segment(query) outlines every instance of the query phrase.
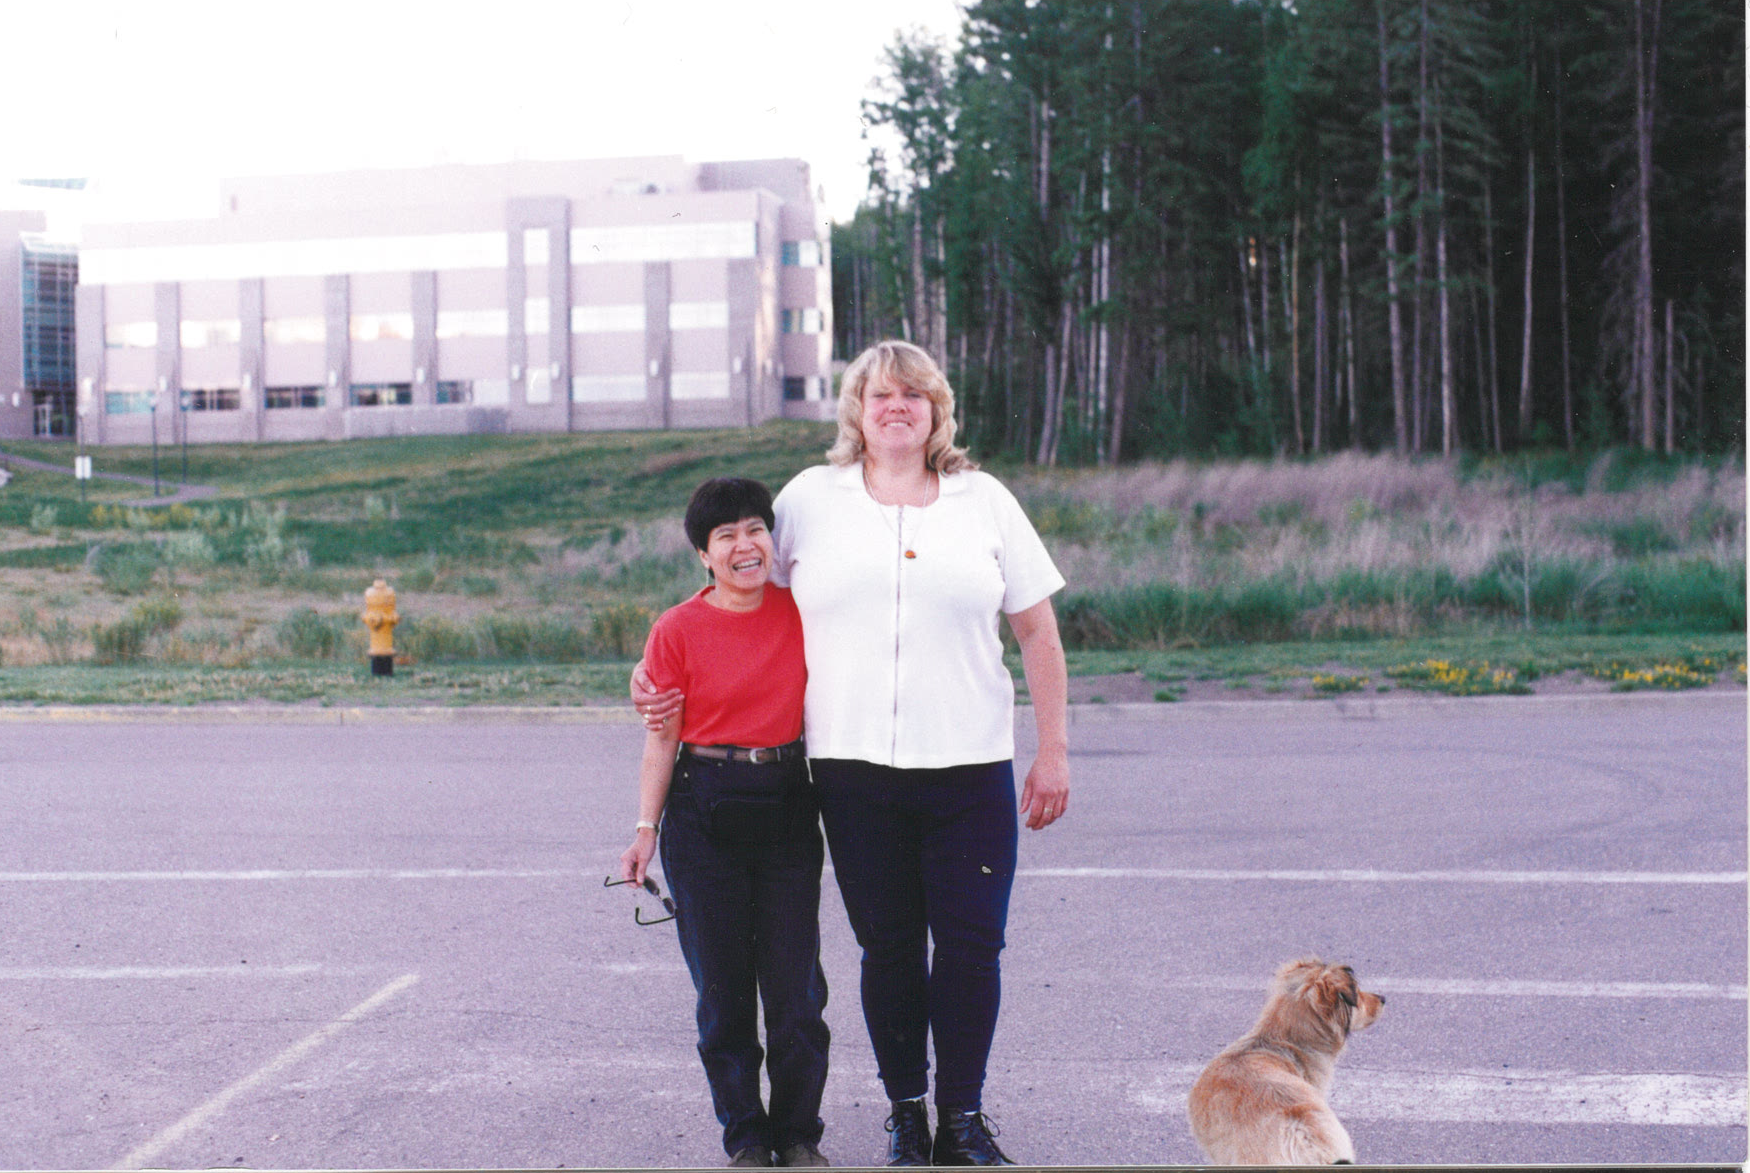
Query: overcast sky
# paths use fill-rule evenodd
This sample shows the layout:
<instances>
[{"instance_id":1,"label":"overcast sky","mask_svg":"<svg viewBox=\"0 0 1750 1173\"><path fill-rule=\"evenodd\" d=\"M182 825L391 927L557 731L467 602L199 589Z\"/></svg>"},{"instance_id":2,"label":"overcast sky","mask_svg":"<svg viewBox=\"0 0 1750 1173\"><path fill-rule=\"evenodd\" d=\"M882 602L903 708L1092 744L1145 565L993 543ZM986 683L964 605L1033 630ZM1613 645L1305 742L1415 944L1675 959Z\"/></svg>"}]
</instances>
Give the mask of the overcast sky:
<instances>
[{"instance_id":1,"label":"overcast sky","mask_svg":"<svg viewBox=\"0 0 1750 1173\"><path fill-rule=\"evenodd\" d=\"M896 28L915 26L949 39L959 24L956 0L424 0L233 0L223 3L146 0L48 0L7 9L7 64L0 71L0 108L10 111L0 145L0 177L91 177L150 211L170 197L180 206L222 175L306 173L368 166L677 154L693 160L798 156L811 163L835 219L848 219L863 192L867 151L858 110Z\"/></svg>"}]
</instances>

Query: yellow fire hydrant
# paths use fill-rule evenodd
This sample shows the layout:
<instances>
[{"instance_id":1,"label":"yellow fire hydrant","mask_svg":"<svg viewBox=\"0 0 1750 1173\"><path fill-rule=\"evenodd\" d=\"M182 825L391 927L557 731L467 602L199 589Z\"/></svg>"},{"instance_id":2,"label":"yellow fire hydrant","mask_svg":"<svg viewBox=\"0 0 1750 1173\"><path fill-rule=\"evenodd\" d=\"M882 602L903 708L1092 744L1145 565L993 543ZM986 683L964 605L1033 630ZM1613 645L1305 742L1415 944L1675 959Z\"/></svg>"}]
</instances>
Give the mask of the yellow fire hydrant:
<instances>
[{"instance_id":1,"label":"yellow fire hydrant","mask_svg":"<svg viewBox=\"0 0 1750 1173\"><path fill-rule=\"evenodd\" d=\"M400 618L395 610L396 598L395 591L380 577L365 593L366 608L361 617L369 632L369 652L373 676L393 676L393 630Z\"/></svg>"}]
</instances>

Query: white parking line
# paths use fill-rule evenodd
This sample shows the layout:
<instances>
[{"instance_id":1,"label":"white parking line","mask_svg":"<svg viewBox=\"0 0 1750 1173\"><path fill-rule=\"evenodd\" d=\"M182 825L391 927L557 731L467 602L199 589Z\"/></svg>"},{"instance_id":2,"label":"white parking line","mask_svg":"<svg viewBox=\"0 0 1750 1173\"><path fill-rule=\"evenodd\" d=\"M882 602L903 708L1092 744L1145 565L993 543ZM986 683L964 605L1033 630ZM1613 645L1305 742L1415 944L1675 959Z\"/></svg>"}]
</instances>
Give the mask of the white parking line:
<instances>
[{"instance_id":1,"label":"white parking line","mask_svg":"<svg viewBox=\"0 0 1750 1173\"><path fill-rule=\"evenodd\" d=\"M1443 998L1465 997L1560 998L1629 998L1725 1000L1750 1000L1750 990L1745 985L1678 982L1441 979L1384 976L1362 981L1366 989L1385 995ZM1259 996L1269 980L1263 975L1211 976L1175 979L1175 988L1230 991ZM687 975L686 966L680 962L610 962L596 962L594 969L618 976L645 974Z\"/></svg>"},{"instance_id":2,"label":"white parking line","mask_svg":"<svg viewBox=\"0 0 1750 1173\"><path fill-rule=\"evenodd\" d=\"M1340 1066L1329 1099L1333 1110L1344 1120L1411 1120L1421 1122L1737 1127L1746 1125L1746 1081L1745 1076L1653 1073L1599 1074L1551 1070L1504 1069L1497 1072L1431 1072L1375 1070ZM1186 1095L1201 1067L1177 1066L1158 1071L1152 1084L1133 1085L1130 1101L1151 1112L1178 1116L1184 1112Z\"/></svg>"},{"instance_id":3,"label":"white parking line","mask_svg":"<svg viewBox=\"0 0 1750 1173\"><path fill-rule=\"evenodd\" d=\"M1133 879L1209 882L1260 881L1291 882L1575 884L1634 884L1745 885L1750 876L1745 872L1637 872L1508 870L1393 871L1366 869L1293 870L1285 869L1176 869L1093 867L1018 869L1016 877L1045 878Z\"/></svg>"},{"instance_id":4,"label":"white parking line","mask_svg":"<svg viewBox=\"0 0 1750 1173\"><path fill-rule=\"evenodd\" d=\"M1018 868L1017 878L1162 880L1192 882L1232 882L1241 881L1383 883L1678 885L1745 885L1750 879L1745 871L1703 872L1649 872L1486 870L1395 871L1370 869L1179 869L1128 867ZM387 869L347 868L339 869L283 869L0 872L0 883L117 883L140 882L270 882L334 880L565 879L594 879L604 874L597 869L429 868Z\"/></svg>"},{"instance_id":5,"label":"white parking line","mask_svg":"<svg viewBox=\"0 0 1750 1173\"><path fill-rule=\"evenodd\" d=\"M274 965L239 965L219 966L11 967L0 968L0 981L117 980L144 980L228 977L283 978L321 974L331 976L341 971L315 964Z\"/></svg>"},{"instance_id":6,"label":"white parking line","mask_svg":"<svg viewBox=\"0 0 1750 1173\"><path fill-rule=\"evenodd\" d=\"M374 869L353 868L349 869L258 869L236 870L0 872L0 883L110 883L214 881L271 882L318 880L530 879L575 878L600 875L595 870L567 869L472 869L464 868Z\"/></svg>"},{"instance_id":7,"label":"white parking line","mask_svg":"<svg viewBox=\"0 0 1750 1173\"><path fill-rule=\"evenodd\" d=\"M1695 982L1587 981L1492 979L1451 979L1381 976L1374 978L1362 977L1365 989L1385 995L1444 997L1644 998L1743 1000L1750 998L1750 989L1741 984L1714 984ZM1175 979L1176 987L1262 993L1268 983L1265 975L1246 977L1224 976Z\"/></svg>"},{"instance_id":8,"label":"white parking line","mask_svg":"<svg viewBox=\"0 0 1750 1173\"><path fill-rule=\"evenodd\" d=\"M407 974L391 982L332 1022L283 1051L258 1070L222 1090L179 1120L124 1156L113 1168L124 1170L140 1169L149 1165L168 1148L221 1112L233 1101L262 1084L333 1038L351 1024L366 1016L417 982L418 974Z\"/></svg>"}]
</instances>

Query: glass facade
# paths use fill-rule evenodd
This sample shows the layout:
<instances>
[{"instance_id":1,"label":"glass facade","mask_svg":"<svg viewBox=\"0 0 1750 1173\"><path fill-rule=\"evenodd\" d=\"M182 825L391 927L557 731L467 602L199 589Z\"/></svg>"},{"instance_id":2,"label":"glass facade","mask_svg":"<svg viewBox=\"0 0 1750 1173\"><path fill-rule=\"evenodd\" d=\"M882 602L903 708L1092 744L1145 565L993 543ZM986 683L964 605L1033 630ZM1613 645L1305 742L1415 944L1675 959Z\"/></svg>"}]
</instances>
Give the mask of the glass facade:
<instances>
[{"instance_id":1,"label":"glass facade","mask_svg":"<svg viewBox=\"0 0 1750 1173\"><path fill-rule=\"evenodd\" d=\"M412 401L412 388L410 383L376 383L372 384L351 384L349 391L349 404L356 407L373 406L401 406L410 405Z\"/></svg>"},{"instance_id":2,"label":"glass facade","mask_svg":"<svg viewBox=\"0 0 1750 1173\"><path fill-rule=\"evenodd\" d=\"M153 408L153 393L149 391L108 391L105 396L105 413L112 416L142 414L149 414Z\"/></svg>"},{"instance_id":3,"label":"glass facade","mask_svg":"<svg viewBox=\"0 0 1750 1173\"><path fill-rule=\"evenodd\" d=\"M79 275L78 255L72 245L57 245L27 238L23 243L22 286L22 370L24 383L36 409L34 430L41 435L71 435L74 429L75 354L74 349L74 291Z\"/></svg>"},{"instance_id":4,"label":"glass facade","mask_svg":"<svg viewBox=\"0 0 1750 1173\"><path fill-rule=\"evenodd\" d=\"M240 409L240 390L234 387L203 387L201 388L185 388L181 394L181 406L183 410L200 412L211 411L235 411Z\"/></svg>"},{"instance_id":5,"label":"glass facade","mask_svg":"<svg viewBox=\"0 0 1750 1173\"><path fill-rule=\"evenodd\" d=\"M786 266L801 267L820 267L822 260L822 249L818 240L784 241L781 246L781 263Z\"/></svg>"},{"instance_id":6,"label":"glass facade","mask_svg":"<svg viewBox=\"0 0 1750 1173\"><path fill-rule=\"evenodd\" d=\"M319 386L283 386L265 388L264 405L269 409L320 408L325 404L324 389Z\"/></svg>"}]
</instances>

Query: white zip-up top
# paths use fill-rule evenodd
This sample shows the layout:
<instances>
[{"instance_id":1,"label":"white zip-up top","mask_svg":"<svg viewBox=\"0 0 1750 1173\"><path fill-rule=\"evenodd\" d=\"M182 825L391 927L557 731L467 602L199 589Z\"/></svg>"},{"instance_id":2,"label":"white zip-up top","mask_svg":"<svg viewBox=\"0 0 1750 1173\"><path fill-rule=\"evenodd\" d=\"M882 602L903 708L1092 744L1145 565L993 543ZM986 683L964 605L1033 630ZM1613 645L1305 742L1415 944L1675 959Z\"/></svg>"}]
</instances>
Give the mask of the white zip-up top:
<instances>
[{"instance_id":1,"label":"white zip-up top","mask_svg":"<svg viewBox=\"0 0 1750 1173\"><path fill-rule=\"evenodd\" d=\"M1065 583L1014 496L994 478L977 470L940 477L940 496L928 506L882 506L868 494L860 464L807 468L776 497L773 583L790 587L802 618L807 669L805 725L809 756L852 759L901 768L936 768L1013 759L1014 686L1002 659L997 613L1017 613L1062 589Z\"/></svg>"}]
</instances>

